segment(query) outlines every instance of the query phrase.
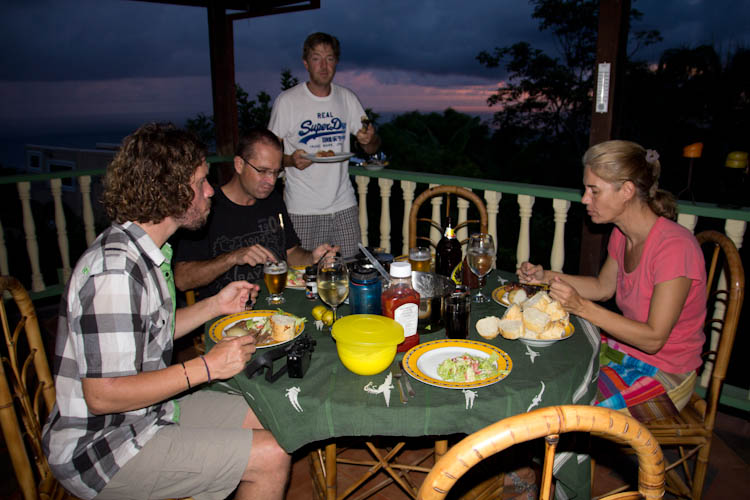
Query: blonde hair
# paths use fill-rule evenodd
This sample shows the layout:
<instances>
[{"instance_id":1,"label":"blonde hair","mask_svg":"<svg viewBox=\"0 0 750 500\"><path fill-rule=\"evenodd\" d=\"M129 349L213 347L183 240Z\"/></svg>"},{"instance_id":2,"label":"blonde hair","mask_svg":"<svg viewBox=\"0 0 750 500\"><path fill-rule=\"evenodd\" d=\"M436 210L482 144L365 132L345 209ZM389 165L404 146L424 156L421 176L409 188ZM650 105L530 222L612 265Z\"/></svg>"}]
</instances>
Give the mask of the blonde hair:
<instances>
[{"instance_id":1,"label":"blonde hair","mask_svg":"<svg viewBox=\"0 0 750 500\"><path fill-rule=\"evenodd\" d=\"M675 221L677 209L676 200L672 194L658 187L661 168L657 153L652 150L647 150L638 144L630 141L618 140L611 140L594 145L587 150L583 157L583 166L590 168L592 172L602 179L619 187L628 181L632 182L636 189L637 197L648 205L655 214Z\"/></svg>"}]
</instances>

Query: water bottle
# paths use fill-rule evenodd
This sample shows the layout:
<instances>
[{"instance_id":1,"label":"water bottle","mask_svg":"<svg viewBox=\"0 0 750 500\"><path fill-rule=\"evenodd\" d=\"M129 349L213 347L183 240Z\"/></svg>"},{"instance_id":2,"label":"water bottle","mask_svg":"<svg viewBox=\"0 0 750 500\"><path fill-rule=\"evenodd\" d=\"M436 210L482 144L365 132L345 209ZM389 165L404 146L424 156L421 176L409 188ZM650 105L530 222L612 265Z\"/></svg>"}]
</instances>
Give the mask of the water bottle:
<instances>
[{"instance_id":1,"label":"water bottle","mask_svg":"<svg viewBox=\"0 0 750 500\"><path fill-rule=\"evenodd\" d=\"M356 265L350 274L350 284L349 303L353 314L371 314L380 315L382 310L381 307L381 298L382 290L380 277L374 269Z\"/></svg>"}]
</instances>

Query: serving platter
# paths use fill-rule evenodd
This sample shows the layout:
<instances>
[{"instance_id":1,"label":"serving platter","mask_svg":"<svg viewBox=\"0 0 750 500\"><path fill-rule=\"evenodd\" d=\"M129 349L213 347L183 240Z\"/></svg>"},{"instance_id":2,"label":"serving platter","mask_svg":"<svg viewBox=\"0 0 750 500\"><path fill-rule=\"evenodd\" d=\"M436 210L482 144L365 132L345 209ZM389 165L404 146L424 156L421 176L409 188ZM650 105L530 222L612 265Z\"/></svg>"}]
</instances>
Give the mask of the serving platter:
<instances>
[{"instance_id":1,"label":"serving platter","mask_svg":"<svg viewBox=\"0 0 750 500\"><path fill-rule=\"evenodd\" d=\"M337 153L332 156L320 157L313 154L303 154L302 156L307 159L313 162L318 163L331 163L340 162L348 159L354 156L354 153L348 152L341 153Z\"/></svg>"},{"instance_id":2,"label":"serving platter","mask_svg":"<svg viewBox=\"0 0 750 500\"><path fill-rule=\"evenodd\" d=\"M482 342L472 340L450 339L440 339L417 345L411 349L404 355L403 362L404 371L418 381L437 387L453 389L463 389L483 387L494 384L507 377L512 369L512 360L506 352L492 345ZM450 382L441 379L437 373L437 367L445 360L465 354L486 358L490 357L493 353L498 355L498 374L492 377L468 382Z\"/></svg>"},{"instance_id":3,"label":"serving platter","mask_svg":"<svg viewBox=\"0 0 750 500\"><path fill-rule=\"evenodd\" d=\"M251 320L258 325L265 323L269 317L276 314L280 314L298 318L292 314L277 310L254 310L241 312L226 316L218 320L211 325L208 332L209 338L215 342L219 342L224 338L226 330L230 328L236 324L244 321ZM304 330L305 322L303 321L297 324L292 338L284 341L276 341L269 337L268 340L256 345L257 349L279 346L293 340L301 334Z\"/></svg>"}]
</instances>

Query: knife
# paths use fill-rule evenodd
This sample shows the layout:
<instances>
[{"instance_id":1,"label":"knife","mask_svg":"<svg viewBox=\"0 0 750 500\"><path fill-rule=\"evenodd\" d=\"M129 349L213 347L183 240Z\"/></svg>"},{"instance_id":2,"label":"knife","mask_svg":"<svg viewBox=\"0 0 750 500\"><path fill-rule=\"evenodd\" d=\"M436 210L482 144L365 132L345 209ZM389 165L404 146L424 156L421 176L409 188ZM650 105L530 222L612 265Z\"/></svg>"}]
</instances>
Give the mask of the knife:
<instances>
[{"instance_id":1,"label":"knife","mask_svg":"<svg viewBox=\"0 0 750 500\"><path fill-rule=\"evenodd\" d=\"M401 381L401 372L398 363L394 361L392 374L396 378L396 382L399 390L399 394L401 403L407 404L408 400L404 393L404 390Z\"/></svg>"},{"instance_id":2,"label":"knife","mask_svg":"<svg viewBox=\"0 0 750 500\"><path fill-rule=\"evenodd\" d=\"M408 376L404 376L403 378L409 397L414 397L416 394L411 385ZM403 368L402 361L399 361L396 369L398 372L397 378L401 379L401 376L403 372Z\"/></svg>"}]
</instances>

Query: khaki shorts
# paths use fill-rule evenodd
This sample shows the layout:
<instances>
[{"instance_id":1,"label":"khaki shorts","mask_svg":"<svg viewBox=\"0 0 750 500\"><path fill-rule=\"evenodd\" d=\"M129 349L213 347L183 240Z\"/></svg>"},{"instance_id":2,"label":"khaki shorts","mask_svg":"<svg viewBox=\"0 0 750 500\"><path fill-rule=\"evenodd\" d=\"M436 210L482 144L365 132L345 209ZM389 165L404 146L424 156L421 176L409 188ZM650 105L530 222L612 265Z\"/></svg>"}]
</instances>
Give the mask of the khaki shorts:
<instances>
[{"instance_id":1,"label":"khaki shorts","mask_svg":"<svg viewBox=\"0 0 750 500\"><path fill-rule=\"evenodd\" d=\"M180 424L163 427L150 439L139 453L125 464L99 494L96 500L125 499L155 499L193 497L197 500L222 500L229 496L238 485L249 460L252 441L252 431L241 427L249 408L243 397L204 390L195 392L178 400L180 405Z\"/></svg>"}]
</instances>

